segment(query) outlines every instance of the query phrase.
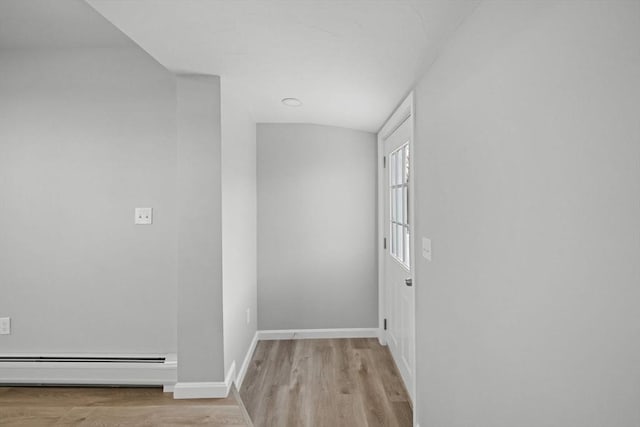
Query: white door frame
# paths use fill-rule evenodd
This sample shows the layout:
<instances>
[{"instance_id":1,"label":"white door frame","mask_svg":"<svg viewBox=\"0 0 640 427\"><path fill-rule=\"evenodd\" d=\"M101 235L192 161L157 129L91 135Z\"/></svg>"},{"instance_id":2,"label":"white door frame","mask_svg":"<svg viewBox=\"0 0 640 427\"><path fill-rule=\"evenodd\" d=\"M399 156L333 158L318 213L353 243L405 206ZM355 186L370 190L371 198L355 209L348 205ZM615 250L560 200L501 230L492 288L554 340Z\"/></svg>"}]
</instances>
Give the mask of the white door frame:
<instances>
[{"instance_id":1,"label":"white door frame","mask_svg":"<svg viewBox=\"0 0 640 427\"><path fill-rule=\"evenodd\" d=\"M416 245L414 211L415 190L414 181L415 174L414 165L414 97L412 91L396 109L385 123L378 133L377 137L378 151L378 264L379 308L379 342L383 345L387 345L387 332L384 328L384 323L388 310L386 298L385 267L385 256L384 239L387 238L387 247L390 243L385 222L385 193L387 189L385 180L384 159L384 142L401 124L410 119L410 137L409 148L410 152L409 165L409 208L410 248L411 279L415 288L416 284L415 277L415 249ZM413 349L414 353L412 358L413 362L412 373L416 373L415 342L415 297L414 299L414 324ZM415 415L416 378L414 377L412 390L407 390L413 402L414 414Z\"/></svg>"}]
</instances>

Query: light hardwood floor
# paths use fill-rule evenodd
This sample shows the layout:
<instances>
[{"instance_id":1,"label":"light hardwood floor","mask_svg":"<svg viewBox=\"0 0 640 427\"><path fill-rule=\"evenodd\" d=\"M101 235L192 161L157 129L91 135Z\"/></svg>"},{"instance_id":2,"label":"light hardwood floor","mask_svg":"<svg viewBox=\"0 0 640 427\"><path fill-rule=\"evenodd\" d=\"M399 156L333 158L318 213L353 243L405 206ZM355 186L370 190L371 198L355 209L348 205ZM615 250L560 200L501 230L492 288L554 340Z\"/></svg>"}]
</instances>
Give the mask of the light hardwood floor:
<instances>
[{"instance_id":1,"label":"light hardwood floor","mask_svg":"<svg viewBox=\"0 0 640 427\"><path fill-rule=\"evenodd\" d=\"M200 425L226 427L247 427L251 425L236 392L225 399L216 399L174 400L171 393L163 393L160 388L78 388L56 387L1 387L0 392L0 426L172 426L183 426Z\"/></svg>"},{"instance_id":2,"label":"light hardwood floor","mask_svg":"<svg viewBox=\"0 0 640 427\"><path fill-rule=\"evenodd\" d=\"M355 427L364 426L407 427L412 426L412 409L398 371L387 348L380 345L376 339L327 339L323 340L288 340L259 342L240 392L243 401L256 427Z\"/></svg>"}]
</instances>

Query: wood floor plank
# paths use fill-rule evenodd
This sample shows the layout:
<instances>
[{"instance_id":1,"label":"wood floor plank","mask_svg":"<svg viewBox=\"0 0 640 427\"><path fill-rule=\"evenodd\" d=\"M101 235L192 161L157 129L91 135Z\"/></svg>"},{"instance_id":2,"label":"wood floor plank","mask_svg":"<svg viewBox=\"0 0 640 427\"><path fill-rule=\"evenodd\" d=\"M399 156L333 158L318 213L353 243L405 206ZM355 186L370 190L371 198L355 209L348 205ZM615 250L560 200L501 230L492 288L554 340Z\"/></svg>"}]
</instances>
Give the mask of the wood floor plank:
<instances>
[{"instance_id":1,"label":"wood floor plank","mask_svg":"<svg viewBox=\"0 0 640 427\"><path fill-rule=\"evenodd\" d=\"M53 407L9 407L0 403L0 425L5 426L52 426L68 412L69 408Z\"/></svg>"},{"instance_id":2,"label":"wood floor plank","mask_svg":"<svg viewBox=\"0 0 640 427\"><path fill-rule=\"evenodd\" d=\"M225 399L194 399L174 400L171 394L162 392L161 388L152 388L34 387L9 387L0 389L0 425L5 426L176 426L201 425L228 427L244 427L251 426L242 407L236 399L236 393Z\"/></svg>"},{"instance_id":3,"label":"wood floor plank","mask_svg":"<svg viewBox=\"0 0 640 427\"><path fill-rule=\"evenodd\" d=\"M180 426L199 425L229 427L244 427L246 424L238 406L218 406L214 407L200 406L182 406L170 407L166 406L120 407L104 407L72 408L67 415L58 421L56 426L106 426L110 425L125 426Z\"/></svg>"},{"instance_id":4,"label":"wood floor plank","mask_svg":"<svg viewBox=\"0 0 640 427\"><path fill-rule=\"evenodd\" d=\"M389 427L397 425L392 414L392 409L384 391L381 381L376 376L376 371L369 356L370 350L362 350L354 349L354 357L358 372L358 378L359 394L362 399L368 426L382 426Z\"/></svg>"},{"instance_id":5,"label":"wood floor plank","mask_svg":"<svg viewBox=\"0 0 640 427\"><path fill-rule=\"evenodd\" d=\"M310 409L304 404L311 395L312 369L312 353L311 340L299 340L295 342L293 362L288 391L288 399L286 416L283 416L285 425L294 425L304 427L309 425L311 421Z\"/></svg>"},{"instance_id":6,"label":"wood floor plank","mask_svg":"<svg viewBox=\"0 0 640 427\"><path fill-rule=\"evenodd\" d=\"M272 365L272 378L273 385L283 386L289 384L293 361L295 340L282 340L280 341L276 341L275 344L277 349L275 359L277 362Z\"/></svg>"},{"instance_id":7,"label":"wood floor plank","mask_svg":"<svg viewBox=\"0 0 640 427\"><path fill-rule=\"evenodd\" d=\"M349 340L351 344L352 348L361 349L369 349L371 344L370 339L366 338L351 338L353 339L349 339Z\"/></svg>"},{"instance_id":8,"label":"wood floor plank","mask_svg":"<svg viewBox=\"0 0 640 427\"><path fill-rule=\"evenodd\" d=\"M341 394L356 394L358 389L357 384L357 371L353 369L351 363L353 347L351 341L342 342L342 340L337 340L336 346L338 354L336 359L337 367L337 380L339 389Z\"/></svg>"},{"instance_id":9,"label":"wood floor plank","mask_svg":"<svg viewBox=\"0 0 640 427\"><path fill-rule=\"evenodd\" d=\"M399 371L389 351L383 351L387 349L381 346L378 348L372 347L373 350L371 354L375 361L376 366L387 396L391 402L408 402L408 395Z\"/></svg>"},{"instance_id":10,"label":"wood floor plank","mask_svg":"<svg viewBox=\"0 0 640 427\"><path fill-rule=\"evenodd\" d=\"M337 385L335 371L336 366L335 355L335 349L331 344L333 340L314 340L314 361L318 360L318 363L312 363L312 377L311 398L312 402L311 409L311 418L314 426L323 427L331 427L337 425L336 397L340 394L335 386Z\"/></svg>"},{"instance_id":11,"label":"wood floor plank","mask_svg":"<svg viewBox=\"0 0 640 427\"><path fill-rule=\"evenodd\" d=\"M288 409L289 399L289 390L287 385L276 385L272 387L271 392L265 406L266 419L261 425L272 427L278 427L280 423L281 414L286 414Z\"/></svg>"},{"instance_id":12,"label":"wood floor plank","mask_svg":"<svg viewBox=\"0 0 640 427\"><path fill-rule=\"evenodd\" d=\"M235 400L231 397L224 399L186 399L174 400L172 393L163 393L161 388L154 387L27 387L20 387L2 388L10 392L0 394L0 400L4 405L17 407L22 406L32 407L45 405L49 407L57 406L68 407L70 402L74 402L74 406L136 406L147 404L156 406L167 405L171 406L214 405L225 405L236 404Z\"/></svg>"},{"instance_id":13,"label":"wood floor plank","mask_svg":"<svg viewBox=\"0 0 640 427\"><path fill-rule=\"evenodd\" d=\"M371 426L408 427L412 425L412 412L406 392L387 348L380 346L376 339L308 339L289 341L261 341L250 366L240 394L256 427L367 427Z\"/></svg>"},{"instance_id":14,"label":"wood floor plank","mask_svg":"<svg viewBox=\"0 0 640 427\"><path fill-rule=\"evenodd\" d=\"M275 363L276 357L277 347L272 341L260 341L257 345L256 349L243 383L241 396L246 408L253 420L255 416L254 413L258 408L261 403L261 392L265 390L266 375L270 370L271 365Z\"/></svg>"},{"instance_id":15,"label":"wood floor plank","mask_svg":"<svg viewBox=\"0 0 640 427\"><path fill-rule=\"evenodd\" d=\"M406 425L412 425L413 413L412 407L408 401L400 401L398 402L391 402L392 407L397 420L399 425L403 426Z\"/></svg>"},{"instance_id":16,"label":"wood floor plank","mask_svg":"<svg viewBox=\"0 0 640 427\"><path fill-rule=\"evenodd\" d=\"M362 403L362 401L358 395L354 394L340 394L336 400L336 405L337 423L334 425L341 426L367 427L367 422L366 417Z\"/></svg>"}]
</instances>

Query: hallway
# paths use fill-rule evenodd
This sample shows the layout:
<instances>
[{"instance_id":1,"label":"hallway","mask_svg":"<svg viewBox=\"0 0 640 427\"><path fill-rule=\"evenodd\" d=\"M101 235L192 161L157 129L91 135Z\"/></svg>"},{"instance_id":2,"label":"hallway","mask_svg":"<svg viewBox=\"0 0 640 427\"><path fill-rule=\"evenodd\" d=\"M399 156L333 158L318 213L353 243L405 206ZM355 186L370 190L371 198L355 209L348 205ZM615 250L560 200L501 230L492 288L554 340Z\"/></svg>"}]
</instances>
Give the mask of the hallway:
<instances>
[{"instance_id":1,"label":"hallway","mask_svg":"<svg viewBox=\"0 0 640 427\"><path fill-rule=\"evenodd\" d=\"M412 408L396 367L387 348L380 345L376 339L306 339L301 340L259 341L240 393L243 401L256 427L279 426L333 427L342 426L391 426L403 427L412 425Z\"/></svg>"}]
</instances>

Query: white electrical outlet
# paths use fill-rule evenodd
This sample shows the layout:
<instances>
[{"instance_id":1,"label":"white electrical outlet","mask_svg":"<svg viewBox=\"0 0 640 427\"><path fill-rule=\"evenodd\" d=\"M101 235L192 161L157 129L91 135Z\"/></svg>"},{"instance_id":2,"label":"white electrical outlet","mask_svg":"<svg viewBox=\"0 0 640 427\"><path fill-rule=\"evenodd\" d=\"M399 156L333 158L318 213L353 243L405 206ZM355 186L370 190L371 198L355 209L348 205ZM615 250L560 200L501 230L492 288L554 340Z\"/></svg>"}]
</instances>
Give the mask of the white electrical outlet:
<instances>
[{"instance_id":1,"label":"white electrical outlet","mask_svg":"<svg viewBox=\"0 0 640 427\"><path fill-rule=\"evenodd\" d=\"M250 324L251 316L251 310L252 309L248 308L246 310L246 320L247 324Z\"/></svg>"},{"instance_id":2,"label":"white electrical outlet","mask_svg":"<svg viewBox=\"0 0 640 427\"><path fill-rule=\"evenodd\" d=\"M135 208L135 225L152 225L152 218L153 208Z\"/></svg>"},{"instance_id":3,"label":"white electrical outlet","mask_svg":"<svg viewBox=\"0 0 640 427\"><path fill-rule=\"evenodd\" d=\"M11 321L10 317L6 317L4 318L0 318L0 335L7 335L11 334Z\"/></svg>"}]
</instances>

